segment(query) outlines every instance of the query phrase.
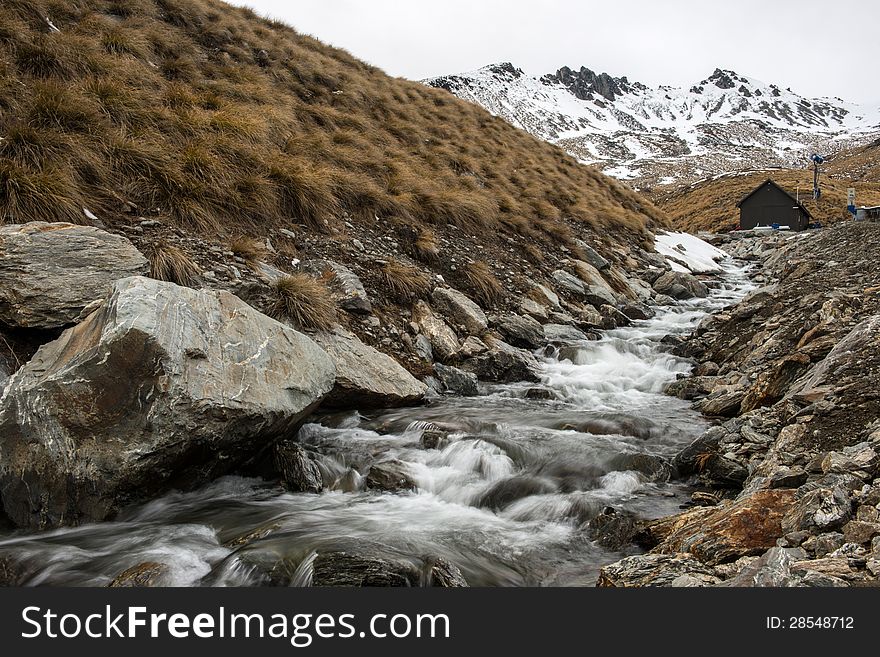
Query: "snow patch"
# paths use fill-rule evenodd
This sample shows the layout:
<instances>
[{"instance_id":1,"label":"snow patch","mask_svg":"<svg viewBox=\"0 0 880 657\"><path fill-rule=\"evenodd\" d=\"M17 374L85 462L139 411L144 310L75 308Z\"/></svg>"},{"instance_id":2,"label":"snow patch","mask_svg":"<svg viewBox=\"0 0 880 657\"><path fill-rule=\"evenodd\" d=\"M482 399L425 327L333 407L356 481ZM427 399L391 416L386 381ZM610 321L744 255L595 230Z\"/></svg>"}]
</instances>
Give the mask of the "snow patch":
<instances>
[{"instance_id":1,"label":"snow patch","mask_svg":"<svg viewBox=\"0 0 880 657\"><path fill-rule=\"evenodd\" d=\"M722 269L718 262L728 257L726 253L701 239L688 233L659 231L655 237L655 250L668 259L674 271L697 273L718 272Z\"/></svg>"}]
</instances>

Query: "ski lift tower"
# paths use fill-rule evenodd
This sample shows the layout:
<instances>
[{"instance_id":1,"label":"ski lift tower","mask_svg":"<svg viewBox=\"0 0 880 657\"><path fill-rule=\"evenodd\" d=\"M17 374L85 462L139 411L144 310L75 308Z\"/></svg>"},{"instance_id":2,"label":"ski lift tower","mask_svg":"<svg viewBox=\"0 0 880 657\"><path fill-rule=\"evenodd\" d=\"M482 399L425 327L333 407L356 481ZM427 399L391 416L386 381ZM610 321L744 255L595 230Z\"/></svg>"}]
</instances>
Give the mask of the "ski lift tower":
<instances>
[{"instance_id":1,"label":"ski lift tower","mask_svg":"<svg viewBox=\"0 0 880 657\"><path fill-rule=\"evenodd\" d=\"M819 181L820 165L824 163L825 159L821 156L814 153L810 158L813 163L814 174L813 197L814 201L818 201L821 195L821 191L819 185Z\"/></svg>"}]
</instances>

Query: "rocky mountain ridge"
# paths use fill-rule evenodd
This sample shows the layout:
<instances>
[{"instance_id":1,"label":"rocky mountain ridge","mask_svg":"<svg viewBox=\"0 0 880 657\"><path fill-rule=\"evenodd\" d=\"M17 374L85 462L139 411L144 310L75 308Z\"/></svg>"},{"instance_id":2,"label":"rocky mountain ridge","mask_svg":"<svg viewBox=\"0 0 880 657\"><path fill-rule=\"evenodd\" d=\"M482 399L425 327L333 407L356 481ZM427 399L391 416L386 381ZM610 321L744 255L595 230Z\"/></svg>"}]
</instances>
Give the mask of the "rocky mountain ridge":
<instances>
[{"instance_id":1,"label":"rocky mountain ridge","mask_svg":"<svg viewBox=\"0 0 880 657\"><path fill-rule=\"evenodd\" d=\"M578 71L565 67L541 77L530 76L512 64L503 62L466 73L425 80L425 84L446 89L459 97L474 102L523 129L560 146L584 162L597 164L605 173L629 181L638 188L685 183L746 168L801 167L811 152L829 154L870 141L880 133L880 108L861 107L837 98L809 99L789 90L726 70L716 69L710 76L688 88L661 86L655 88L581 67Z\"/></svg>"}]
</instances>

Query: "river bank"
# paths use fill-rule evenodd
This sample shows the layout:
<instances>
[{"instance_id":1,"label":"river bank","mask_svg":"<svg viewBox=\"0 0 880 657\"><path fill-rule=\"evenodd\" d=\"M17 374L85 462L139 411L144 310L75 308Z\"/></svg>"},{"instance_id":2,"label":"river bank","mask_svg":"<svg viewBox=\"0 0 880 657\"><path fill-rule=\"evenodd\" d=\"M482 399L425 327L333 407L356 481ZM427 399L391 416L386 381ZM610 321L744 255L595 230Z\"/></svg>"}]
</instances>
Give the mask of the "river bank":
<instances>
[{"instance_id":1,"label":"river bank","mask_svg":"<svg viewBox=\"0 0 880 657\"><path fill-rule=\"evenodd\" d=\"M716 424L675 457L679 472L701 488L692 496L696 509L641 525L632 535L649 553L633 556L604 568L599 583L605 586L876 586L880 572L880 484L878 379L880 372L877 347L880 276L875 265L880 241L880 226L852 222L813 232L733 240L722 246L733 254L751 260L756 268L754 277L766 282L736 306L707 318L675 351L696 359L698 376L676 383L667 391L695 402L695 408L716 418Z\"/></svg>"}]
</instances>

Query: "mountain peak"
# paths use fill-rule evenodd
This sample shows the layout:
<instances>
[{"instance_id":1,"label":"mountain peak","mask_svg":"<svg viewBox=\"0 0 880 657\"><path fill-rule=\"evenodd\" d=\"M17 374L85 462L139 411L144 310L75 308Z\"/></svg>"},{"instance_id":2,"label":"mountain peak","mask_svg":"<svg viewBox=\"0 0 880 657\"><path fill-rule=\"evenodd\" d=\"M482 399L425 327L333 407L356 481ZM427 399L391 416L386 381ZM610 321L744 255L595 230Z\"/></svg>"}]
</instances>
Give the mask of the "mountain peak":
<instances>
[{"instance_id":1,"label":"mountain peak","mask_svg":"<svg viewBox=\"0 0 880 657\"><path fill-rule=\"evenodd\" d=\"M594 100L594 93L612 102L618 97L636 90L642 90L646 88L639 83L630 83L626 77L615 78L604 72L599 74L583 66L576 72L564 65L556 73L545 75L541 80L546 84L560 84L568 88L571 93L581 100Z\"/></svg>"}]
</instances>

